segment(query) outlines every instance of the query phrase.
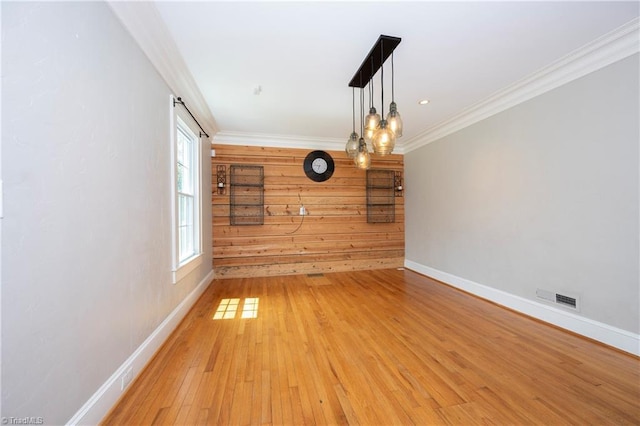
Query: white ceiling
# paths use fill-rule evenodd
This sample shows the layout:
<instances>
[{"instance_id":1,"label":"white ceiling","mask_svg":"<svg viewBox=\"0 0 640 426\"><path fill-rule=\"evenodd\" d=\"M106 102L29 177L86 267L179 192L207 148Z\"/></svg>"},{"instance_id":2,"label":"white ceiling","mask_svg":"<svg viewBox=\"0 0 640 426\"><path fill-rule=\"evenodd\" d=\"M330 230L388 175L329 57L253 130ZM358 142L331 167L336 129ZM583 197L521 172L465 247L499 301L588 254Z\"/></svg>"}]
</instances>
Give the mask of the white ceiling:
<instances>
[{"instance_id":1,"label":"white ceiling","mask_svg":"<svg viewBox=\"0 0 640 426\"><path fill-rule=\"evenodd\" d=\"M402 37L402 41L395 51L395 97L405 125L404 137L398 140L398 146L422 136L432 128L510 85L527 77L637 17L639 12L638 2L271 2L161 2L155 5L213 116L219 131L217 138L232 135L308 140L346 141L351 131L351 89L347 85L380 34ZM390 101L390 60L385 63L385 113ZM375 105L380 113L380 88L375 87ZM425 98L431 101L427 106L418 105L418 101ZM373 80L379 85L380 73Z\"/></svg>"}]
</instances>

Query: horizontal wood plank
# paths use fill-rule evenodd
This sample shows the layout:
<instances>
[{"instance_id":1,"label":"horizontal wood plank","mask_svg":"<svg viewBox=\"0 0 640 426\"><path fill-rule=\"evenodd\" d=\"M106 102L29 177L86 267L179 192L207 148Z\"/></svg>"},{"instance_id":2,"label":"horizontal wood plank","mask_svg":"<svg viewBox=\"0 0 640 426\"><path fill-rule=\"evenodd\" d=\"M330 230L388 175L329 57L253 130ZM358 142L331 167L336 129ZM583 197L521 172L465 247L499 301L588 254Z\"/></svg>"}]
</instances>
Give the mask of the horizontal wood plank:
<instances>
[{"instance_id":1,"label":"horizontal wood plank","mask_svg":"<svg viewBox=\"0 0 640 426\"><path fill-rule=\"evenodd\" d=\"M332 260L324 262L320 261L255 265L244 265L239 267L223 266L216 268L217 273L216 277L220 279L229 278L245 278L271 276L278 276L302 274L308 274L368 270L372 270L392 268L401 268L404 262L404 257L393 258L383 257L385 258L365 259L352 259L341 261Z\"/></svg>"},{"instance_id":2,"label":"horizontal wood plank","mask_svg":"<svg viewBox=\"0 0 640 426\"><path fill-rule=\"evenodd\" d=\"M311 217L319 217L325 220L329 218L340 218L340 223L346 219L352 221L352 217L363 217L366 221L367 213L367 207L362 205L339 205L317 204L304 204L307 214L305 220ZM267 204L262 211L265 217L271 217L275 218L281 216L300 219L299 211L300 205L279 205ZM216 206L212 209L215 224L223 224L228 222L229 214L230 211L228 206ZM404 221L404 208L396 206L395 210L396 222ZM275 219L268 223L277 223ZM377 209L382 214L382 208ZM373 211L376 207L372 207Z\"/></svg>"},{"instance_id":3,"label":"horizontal wood plank","mask_svg":"<svg viewBox=\"0 0 640 426\"><path fill-rule=\"evenodd\" d=\"M271 243L279 245L308 243L345 242L353 241L358 242L365 240L404 241L402 235L396 232L371 232L367 233L344 236L338 233L323 234L305 233L297 233L289 235L270 236L269 240ZM232 246L247 246L261 244L264 242L264 238L257 236L235 236L228 238L219 236L217 247Z\"/></svg>"},{"instance_id":4,"label":"horizontal wood plank","mask_svg":"<svg viewBox=\"0 0 640 426\"><path fill-rule=\"evenodd\" d=\"M240 257L232 257L218 258L215 262L216 268L220 268L224 266L248 266L286 264L300 264L304 263L323 264L334 263L339 262L340 264L351 261L369 260L390 259L394 259L393 266L402 266L403 262L397 263L395 259L402 258L404 252L402 248L397 250L387 250L383 253L379 251L365 251L353 252L355 251L336 253L318 253L313 256L313 262L309 262L309 256L301 255L282 255L251 257L244 256Z\"/></svg>"},{"instance_id":5,"label":"horizontal wood plank","mask_svg":"<svg viewBox=\"0 0 640 426\"><path fill-rule=\"evenodd\" d=\"M273 256L275 252L279 255L313 255L331 253L343 253L365 251L385 251L391 249L404 249L404 241L396 240L382 240L380 241L348 242L344 243L328 242L320 242L294 243L280 246L275 250L273 244L263 244L249 245L241 247L237 246L224 246L220 247L214 246L214 257L239 257L248 256L252 257L261 256Z\"/></svg>"}]
</instances>

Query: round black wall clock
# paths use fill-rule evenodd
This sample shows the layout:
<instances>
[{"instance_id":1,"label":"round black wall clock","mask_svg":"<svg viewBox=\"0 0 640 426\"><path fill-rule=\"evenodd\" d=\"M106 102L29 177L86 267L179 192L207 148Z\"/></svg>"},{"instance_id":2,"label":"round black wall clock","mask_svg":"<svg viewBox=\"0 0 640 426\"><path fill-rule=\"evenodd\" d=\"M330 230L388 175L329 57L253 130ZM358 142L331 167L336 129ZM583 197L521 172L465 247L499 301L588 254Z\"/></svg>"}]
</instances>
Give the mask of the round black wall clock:
<instances>
[{"instance_id":1,"label":"round black wall clock","mask_svg":"<svg viewBox=\"0 0 640 426\"><path fill-rule=\"evenodd\" d=\"M332 175L334 171L334 162L332 157L324 151L317 150L309 153L306 157L303 164L304 171L307 177L316 182L322 182L328 180Z\"/></svg>"}]
</instances>

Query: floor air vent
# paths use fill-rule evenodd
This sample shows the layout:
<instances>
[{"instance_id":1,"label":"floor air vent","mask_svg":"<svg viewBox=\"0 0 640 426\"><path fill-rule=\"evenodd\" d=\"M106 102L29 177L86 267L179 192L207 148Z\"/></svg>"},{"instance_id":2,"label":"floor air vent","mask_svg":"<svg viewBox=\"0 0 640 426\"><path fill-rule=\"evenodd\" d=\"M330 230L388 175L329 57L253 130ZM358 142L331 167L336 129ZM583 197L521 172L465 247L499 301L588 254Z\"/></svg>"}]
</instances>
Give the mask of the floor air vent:
<instances>
[{"instance_id":1,"label":"floor air vent","mask_svg":"<svg viewBox=\"0 0 640 426\"><path fill-rule=\"evenodd\" d=\"M560 294L551 291L540 289L536 289L536 296L541 299L569 308L576 310L579 310L579 298L572 296Z\"/></svg>"},{"instance_id":2,"label":"floor air vent","mask_svg":"<svg viewBox=\"0 0 640 426\"><path fill-rule=\"evenodd\" d=\"M325 275L322 273L311 273L306 275L309 277L322 277Z\"/></svg>"}]
</instances>

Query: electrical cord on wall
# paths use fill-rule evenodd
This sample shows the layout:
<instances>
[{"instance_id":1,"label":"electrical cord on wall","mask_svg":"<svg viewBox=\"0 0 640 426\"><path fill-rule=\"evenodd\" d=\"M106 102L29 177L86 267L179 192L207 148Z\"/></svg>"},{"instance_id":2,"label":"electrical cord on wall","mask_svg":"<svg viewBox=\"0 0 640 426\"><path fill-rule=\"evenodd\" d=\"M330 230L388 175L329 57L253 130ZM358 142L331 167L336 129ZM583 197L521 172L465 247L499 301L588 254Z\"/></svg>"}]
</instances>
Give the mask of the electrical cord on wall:
<instances>
[{"instance_id":1,"label":"electrical cord on wall","mask_svg":"<svg viewBox=\"0 0 640 426\"><path fill-rule=\"evenodd\" d=\"M293 234L297 232L301 227L304 221L304 219L306 215L306 211L304 206L302 202L300 194L298 194L299 201L300 203L301 221L300 223L294 231L285 233L287 235Z\"/></svg>"}]
</instances>

